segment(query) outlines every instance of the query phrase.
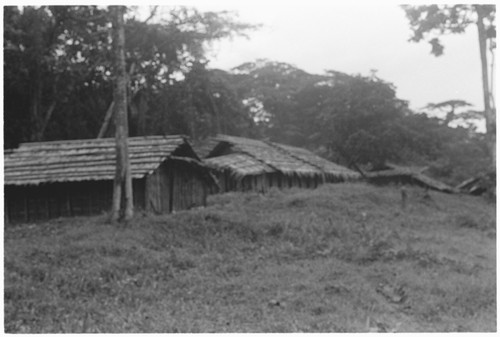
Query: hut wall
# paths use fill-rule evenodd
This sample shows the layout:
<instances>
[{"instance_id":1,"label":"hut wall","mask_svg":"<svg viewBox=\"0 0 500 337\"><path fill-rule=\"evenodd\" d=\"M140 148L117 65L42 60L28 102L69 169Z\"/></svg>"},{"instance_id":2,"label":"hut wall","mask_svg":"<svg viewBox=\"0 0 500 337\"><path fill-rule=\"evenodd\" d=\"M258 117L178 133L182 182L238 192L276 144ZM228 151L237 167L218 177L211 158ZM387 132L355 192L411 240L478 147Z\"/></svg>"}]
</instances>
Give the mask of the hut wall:
<instances>
[{"instance_id":1,"label":"hut wall","mask_svg":"<svg viewBox=\"0 0 500 337\"><path fill-rule=\"evenodd\" d=\"M145 209L147 212L158 213L158 214L162 212L162 205L161 188L160 184L161 184L160 170L155 170L152 174L148 175L145 179Z\"/></svg>"},{"instance_id":2,"label":"hut wall","mask_svg":"<svg viewBox=\"0 0 500 337\"><path fill-rule=\"evenodd\" d=\"M159 168L147 177L145 183L145 190L146 210L150 212L159 213L169 213L174 211L183 210L199 206L205 206L209 188L206 182L202 177L200 172L190 164L177 160L170 160L161 164Z\"/></svg>"},{"instance_id":3,"label":"hut wall","mask_svg":"<svg viewBox=\"0 0 500 337\"><path fill-rule=\"evenodd\" d=\"M112 192L112 181L94 181L90 182L78 182L56 183L47 184L32 186L5 186L5 206L8 221L13 223L18 222L29 222L67 216L74 216L98 214L108 210L111 206Z\"/></svg>"},{"instance_id":4,"label":"hut wall","mask_svg":"<svg viewBox=\"0 0 500 337\"><path fill-rule=\"evenodd\" d=\"M226 170L221 171L213 170L212 172L214 173L219 182L220 187L220 191L221 193L231 191L232 189L232 183L233 178L230 175L230 171ZM215 191L213 191L213 193L218 193Z\"/></svg>"},{"instance_id":5,"label":"hut wall","mask_svg":"<svg viewBox=\"0 0 500 337\"><path fill-rule=\"evenodd\" d=\"M191 207L206 206L206 200L208 192L208 187L206 182L201 175L201 172L193 166L181 161L169 161L168 169L171 187L171 211L183 210L193 208Z\"/></svg>"},{"instance_id":6,"label":"hut wall","mask_svg":"<svg viewBox=\"0 0 500 337\"><path fill-rule=\"evenodd\" d=\"M132 184L133 182L133 200L134 208L137 210L144 210L145 208L145 179L133 179Z\"/></svg>"},{"instance_id":7,"label":"hut wall","mask_svg":"<svg viewBox=\"0 0 500 337\"><path fill-rule=\"evenodd\" d=\"M171 210L170 200L171 192L171 172L166 162L164 162L151 174L146 177L145 182L145 208L147 212L151 212L159 214L162 213L169 213Z\"/></svg>"},{"instance_id":8,"label":"hut wall","mask_svg":"<svg viewBox=\"0 0 500 337\"><path fill-rule=\"evenodd\" d=\"M313 175L315 176L293 174L291 175L285 175L279 172L274 172L265 174L244 176L242 179L236 179L230 174L230 170L224 170L222 171L214 170L212 171L219 181L221 193L232 191L237 191L241 192L250 191L264 193L273 187L283 189L296 187L297 188L309 188L313 189L328 181L319 175Z\"/></svg>"},{"instance_id":9,"label":"hut wall","mask_svg":"<svg viewBox=\"0 0 500 337\"><path fill-rule=\"evenodd\" d=\"M82 182L66 182L54 183L31 186L5 186L4 190L5 194L5 220L12 223L27 222L31 222L61 217L82 216L101 214L110 210L111 206L113 186L113 181L86 181ZM144 182L139 180L133 180L134 198L134 206L137 208L144 208Z\"/></svg>"}]
</instances>

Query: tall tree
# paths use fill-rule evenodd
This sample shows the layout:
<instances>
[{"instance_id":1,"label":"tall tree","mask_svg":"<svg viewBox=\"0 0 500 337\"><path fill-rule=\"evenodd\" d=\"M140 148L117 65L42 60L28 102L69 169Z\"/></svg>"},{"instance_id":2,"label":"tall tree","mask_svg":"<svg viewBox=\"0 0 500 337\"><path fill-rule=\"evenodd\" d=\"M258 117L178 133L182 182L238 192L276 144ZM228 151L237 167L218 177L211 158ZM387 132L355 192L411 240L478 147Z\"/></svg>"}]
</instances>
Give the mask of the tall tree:
<instances>
[{"instance_id":1,"label":"tall tree","mask_svg":"<svg viewBox=\"0 0 500 337\"><path fill-rule=\"evenodd\" d=\"M494 168L496 164L496 109L494 103L492 86L493 78L489 79L487 49L489 48L493 56L494 50L496 46L496 25L495 21L496 9L496 5L436 5L414 6L403 5L402 7L405 11L411 27L413 34L409 41L418 42L426 38L432 46L432 53L436 56L442 55L444 48L439 39L439 34L450 33L455 34L460 33L464 33L467 27L473 23L477 26L481 67L484 109L484 116L486 123L486 129L492 163ZM493 77L493 71L489 76Z\"/></svg>"},{"instance_id":2,"label":"tall tree","mask_svg":"<svg viewBox=\"0 0 500 337\"><path fill-rule=\"evenodd\" d=\"M438 112L444 112L445 116L443 117L443 121L444 125L451 126L450 123L457 121L470 127L475 127L475 123L483 117L483 114L479 111L468 109L464 111L463 109L472 106L472 104L463 100L454 99L456 100L449 100L437 103L429 103L424 109L425 112L429 112L433 113Z\"/></svg>"},{"instance_id":3,"label":"tall tree","mask_svg":"<svg viewBox=\"0 0 500 337\"><path fill-rule=\"evenodd\" d=\"M111 20L107 6L53 6L31 7L4 6L4 111L5 133L4 146L8 148L17 146L21 142L36 140L47 140L92 138L97 135L113 98L112 66L114 57L110 25ZM177 111L160 104L164 96L172 92L182 98L188 95L189 86L185 85L186 79L196 62L205 62L207 48L212 41L244 34L256 26L237 22L229 12L200 12L192 8L178 7L168 7L168 13L163 10L162 17L149 20L135 18L132 11L127 12L125 24L126 45L125 58L129 80L129 92L130 134L143 135L167 131L174 133L183 130L168 125ZM222 122L227 95L213 99ZM111 124L104 136L113 134L114 130Z\"/></svg>"},{"instance_id":4,"label":"tall tree","mask_svg":"<svg viewBox=\"0 0 500 337\"><path fill-rule=\"evenodd\" d=\"M95 114L95 107L101 95L110 93L107 87L102 85L107 66L106 59L110 60L107 53L109 33L107 26L109 22L103 11L92 6L73 7L65 6L18 7L6 6L4 10L4 116L7 127L4 144L8 147L16 146L20 141L35 141L63 138L65 134L82 139L82 134L88 130ZM85 116L79 116L78 110L84 110ZM57 128L57 138L53 135Z\"/></svg>"},{"instance_id":5,"label":"tall tree","mask_svg":"<svg viewBox=\"0 0 500 337\"><path fill-rule=\"evenodd\" d=\"M314 105L302 104L302 102L314 96L313 90L308 94L304 94L299 101L296 95L308 86L313 87L317 83L328 80L327 76L310 74L290 64L263 59L259 59L254 62L247 62L233 69L231 81L246 107L250 110L251 116L258 126L262 135L271 140L299 146L304 146L310 142L308 126L312 120L309 115L310 108Z\"/></svg>"},{"instance_id":6,"label":"tall tree","mask_svg":"<svg viewBox=\"0 0 500 337\"><path fill-rule=\"evenodd\" d=\"M115 55L114 61L114 75L115 79L114 96L114 103L116 154L116 170L114 183L112 209L111 212L111 220L116 221L120 219L127 221L133 216L133 203L132 182L128 150L128 129L127 106L127 84L125 58L125 37L124 20L125 6L110 6L110 10L113 20L113 47Z\"/></svg>"}]
</instances>

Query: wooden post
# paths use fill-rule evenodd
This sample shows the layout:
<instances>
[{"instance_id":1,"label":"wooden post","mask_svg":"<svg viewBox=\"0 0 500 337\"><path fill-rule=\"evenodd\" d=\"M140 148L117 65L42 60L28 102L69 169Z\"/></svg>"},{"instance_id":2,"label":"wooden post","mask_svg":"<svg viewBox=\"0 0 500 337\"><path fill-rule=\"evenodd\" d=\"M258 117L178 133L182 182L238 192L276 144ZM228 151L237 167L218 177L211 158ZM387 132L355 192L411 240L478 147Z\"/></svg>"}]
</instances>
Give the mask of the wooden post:
<instances>
[{"instance_id":1,"label":"wooden post","mask_svg":"<svg viewBox=\"0 0 500 337\"><path fill-rule=\"evenodd\" d=\"M401 188L401 208L404 210L406 208L407 200L407 191L405 187L403 185Z\"/></svg>"},{"instance_id":2,"label":"wooden post","mask_svg":"<svg viewBox=\"0 0 500 337\"><path fill-rule=\"evenodd\" d=\"M167 163L170 163L170 169L168 170L169 174L169 192L168 190L169 196L169 213L172 213L174 210L174 192L176 192L176 189L174 189L174 182L175 184L174 175L174 171L176 167L173 160L172 160Z\"/></svg>"}]
</instances>

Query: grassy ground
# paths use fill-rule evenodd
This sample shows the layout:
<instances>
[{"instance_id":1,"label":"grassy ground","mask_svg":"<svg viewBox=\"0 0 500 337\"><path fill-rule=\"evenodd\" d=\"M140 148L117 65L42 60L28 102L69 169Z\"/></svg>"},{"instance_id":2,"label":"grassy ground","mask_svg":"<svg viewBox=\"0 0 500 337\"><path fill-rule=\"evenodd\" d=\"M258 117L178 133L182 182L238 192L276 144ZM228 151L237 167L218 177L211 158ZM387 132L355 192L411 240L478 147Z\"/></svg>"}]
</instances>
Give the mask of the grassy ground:
<instances>
[{"instance_id":1,"label":"grassy ground","mask_svg":"<svg viewBox=\"0 0 500 337\"><path fill-rule=\"evenodd\" d=\"M107 224L104 216L100 217L55 220L47 223L12 226L5 229L5 332L251 332L496 331L496 246L495 207L479 198L431 193L431 199L425 199L420 189L410 189L407 208L401 210L399 189L389 187L375 187L362 184L327 185L315 190L272 191L266 195L233 193L211 197L210 207L164 216L140 217L124 227Z\"/></svg>"}]
</instances>

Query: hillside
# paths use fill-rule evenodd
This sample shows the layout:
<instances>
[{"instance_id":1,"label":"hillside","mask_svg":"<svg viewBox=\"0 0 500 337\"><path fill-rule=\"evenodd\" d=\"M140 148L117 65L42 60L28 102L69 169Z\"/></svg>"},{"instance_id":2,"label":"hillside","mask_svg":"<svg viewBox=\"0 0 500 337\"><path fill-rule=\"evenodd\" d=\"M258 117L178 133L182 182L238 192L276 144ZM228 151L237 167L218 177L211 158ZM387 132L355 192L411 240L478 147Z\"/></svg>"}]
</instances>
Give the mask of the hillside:
<instances>
[{"instance_id":1,"label":"hillside","mask_svg":"<svg viewBox=\"0 0 500 337\"><path fill-rule=\"evenodd\" d=\"M361 184L326 185L316 190L272 191L266 195L233 193L211 197L209 207L165 216L136 217L133 223L123 226L109 225L104 217L61 219L39 224L29 224L7 227L4 232L5 278L5 332L74 332L261 332L472 331L496 331L496 248L495 207L480 198L431 192L431 199L425 198L419 189L409 189L407 208L401 209L399 189L392 187L375 187Z\"/></svg>"}]
</instances>

